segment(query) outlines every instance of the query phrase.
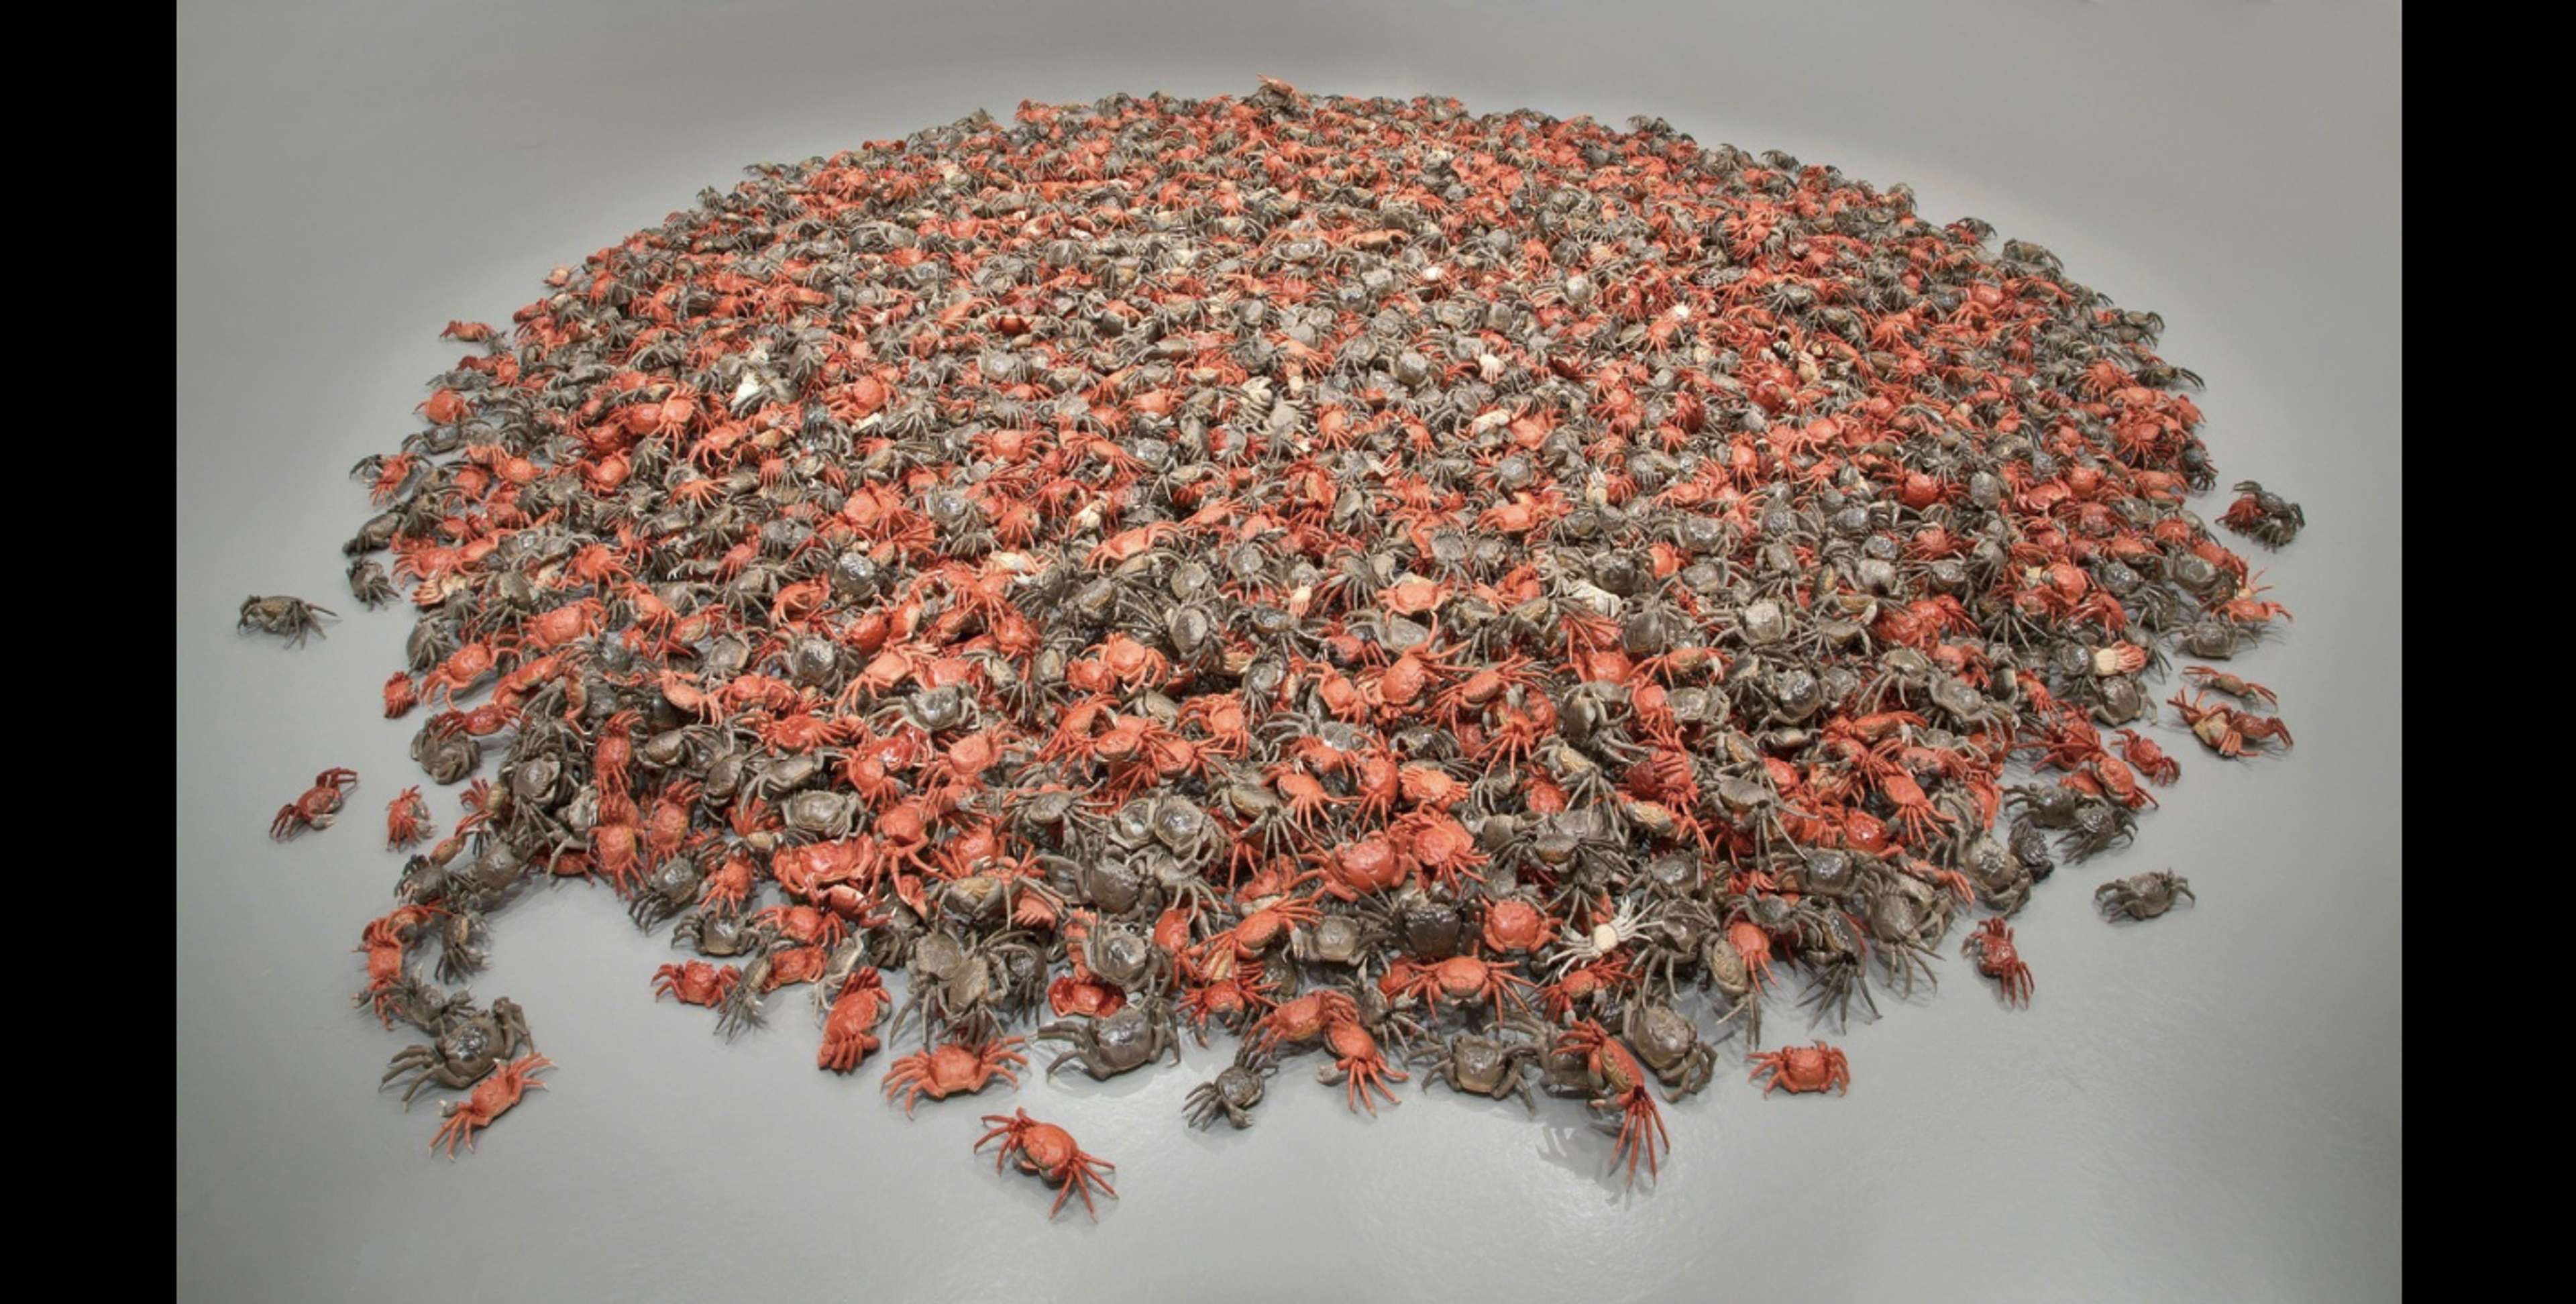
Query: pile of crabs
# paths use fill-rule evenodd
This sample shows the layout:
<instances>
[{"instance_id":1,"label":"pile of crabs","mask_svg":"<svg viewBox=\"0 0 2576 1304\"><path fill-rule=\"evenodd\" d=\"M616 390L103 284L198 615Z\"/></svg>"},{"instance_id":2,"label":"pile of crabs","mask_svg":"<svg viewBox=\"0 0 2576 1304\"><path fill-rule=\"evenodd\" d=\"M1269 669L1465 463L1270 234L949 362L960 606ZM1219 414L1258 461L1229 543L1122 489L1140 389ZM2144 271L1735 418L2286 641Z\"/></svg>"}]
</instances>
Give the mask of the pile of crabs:
<instances>
[{"instance_id":1,"label":"pile of crabs","mask_svg":"<svg viewBox=\"0 0 2576 1304\"><path fill-rule=\"evenodd\" d=\"M1767 1092L1847 1088L1848 1060L1827 1042L1761 1052L1772 1006L1833 1026L1930 981L1947 946L2019 1003L2032 985L2007 921L2054 868L2122 845L2179 767L2150 737L2165 673L2192 681L2169 705L2213 756L2241 759L2291 745L2262 687L2217 669L2287 617L2185 499L2215 486L2184 372L2151 351L2162 323L2070 281L2044 248L1918 217L1910 197L1778 154L1703 147L1665 125L1466 112L1454 101L1314 98L1272 81L1248 97L1037 105L776 167L555 273L509 329L450 324L474 349L438 381L402 451L361 464L382 509L346 547L359 601L411 603L418 619L383 709L420 720L411 751L437 785L464 785L459 822L402 870L395 909L366 928L367 1007L430 1038L395 1059L389 1082L466 1093L440 1140L470 1140L545 1069L516 1006L455 991L483 964L490 918L529 890L592 890L688 955L635 982L736 1032L805 1026L823 1072L870 1070L903 1106L1016 1085L1034 1041L1059 1048L1047 1074L1126 1075L1221 1035L1240 1042L1232 1066L1190 1096L1190 1122L1249 1124L1281 1063L1304 1055L1355 1111L1395 1100L1392 1083L1587 1103L1631 1180L1667 1146L1660 1106L1708 1085L1733 1039ZM1107 1165L1020 1110L982 1138L1089 1203ZM2276 547L2302 525L2297 507L2250 483L2220 522ZM2161 872L2102 887L2106 913L2149 919L2190 893ZM335 771L280 818L280 833L328 820L350 779ZM246 623L298 635L324 612L282 597L244 605ZM390 812L396 842L437 838L418 788Z\"/></svg>"}]
</instances>

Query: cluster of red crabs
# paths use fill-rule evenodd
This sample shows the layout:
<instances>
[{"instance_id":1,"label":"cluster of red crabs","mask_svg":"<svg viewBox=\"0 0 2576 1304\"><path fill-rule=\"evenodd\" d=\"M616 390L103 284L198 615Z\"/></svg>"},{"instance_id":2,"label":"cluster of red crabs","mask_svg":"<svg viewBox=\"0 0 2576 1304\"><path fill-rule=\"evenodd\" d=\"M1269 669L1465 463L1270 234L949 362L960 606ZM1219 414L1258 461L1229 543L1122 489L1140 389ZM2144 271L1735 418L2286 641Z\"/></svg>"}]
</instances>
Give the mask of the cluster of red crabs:
<instances>
[{"instance_id":1,"label":"cluster of red crabs","mask_svg":"<svg viewBox=\"0 0 2576 1304\"><path fill-rule=\"evenodd\" d=\"M544 1069L516 1005L452 991L482 965L489 917L528 890L595 890L694 956L636 980L739 1033L810 1002L822 1071L856 1073L890 1040L882 1091L906 1106L1016 1083L1032 1039L1060 1047L1048 1073L1127 1074L1227 1034L1240 1053L1189 1099L1191 1123L1247 1125L1282 1061L1306 1054L1355 1111L1395 1101L1392 1083L1587 1103L1632 1182L1667 1146L1660 1107L1710 1083L1723 1041L1760 1047L1765 1006L1794 998L1812 1026L1931 980L1944 937L1981 906L1964 951L2016 1003L2032 989L2007 919L2056 864L2119 846L2178 768L2149 736L2168 659L2226 660L2288 617L2184 501L2214 486L2186 374L2150 352L2162 323L2069 281L2046 249L1915 215L1911 197L1777 154L1702 147L1664 124L1465 112L1455 101L1314 98L1269 81L1250 97L1036 105L775 167L553 275L509 329L450 324L472 351L438 381L402 451L360 464L382 509L346 547L356 596L415 607L408 666L383 691L432 781L463 786L459 823L403 869L394 909L365 928L366 1007L429 1038L396 1058L387 1082L467 1093L438 1138L453 1153ZM2175 709L2215 755L2290 746L2262 687L2201 665ZM982 1138L1089 1204L1108 1166L1020 1110ZM1844 1052L1822 1042L1746 1055L1766 1094L1848 1088ZM2250 484L2223 521L2276 546L2298 528L2297 507ZM2171 874L2104 885L2106 909L2148 918L2189 890ZM279 833L327 821L353 776L336 770L280 815ZM414 787L388 813L397 846L436 835ZM295 627L268 598L245 621Z\"/></svg>"}]
</instances>

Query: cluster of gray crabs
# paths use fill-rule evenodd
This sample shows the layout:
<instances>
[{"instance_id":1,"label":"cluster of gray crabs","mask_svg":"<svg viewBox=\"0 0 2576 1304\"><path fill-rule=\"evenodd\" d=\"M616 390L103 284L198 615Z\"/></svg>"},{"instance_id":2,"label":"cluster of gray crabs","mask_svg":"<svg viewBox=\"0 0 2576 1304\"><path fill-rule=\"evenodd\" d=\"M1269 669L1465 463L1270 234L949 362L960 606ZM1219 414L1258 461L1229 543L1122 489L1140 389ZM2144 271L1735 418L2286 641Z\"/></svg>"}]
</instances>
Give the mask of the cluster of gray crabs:
<instances>
[{"instance_id":1,"label":"cluster of gray crabs","mask_svg":"<svg viewBox=\"0 0 2576 1304\"><path fill-rule=\"evenodd\" d=\"M420 1032L383 1075L404 1097L456 1092L433 1148L469 1143L549 1069L516 1003L470 996L495 914L531 890L596 891L689 956L635 980L735 1035L810 1008L820 1070L853 1074L888 1042L881 1091L903 1107L1017 1085L1033 1041L1058 1048L1047 1074L1127 1075L1224 1034L1239 1053L1187 1099L1190 1124L1248 1126L1283 1062L1308 1055L1355 1112L1397 1099L1390 1083L1589 1107L1631 1182L1668 1144L1660 1107L1709 1085L1731 1040L1766 1093L1848 1090L1847 1056L1825 1040L1764 1051L1766 1010L1793 1001L1813 1029L1931 983L1948 938L2006 1003L2027 1003L2033 980L2008 921L2055 867L2121 846L2181 767L2147 734L2165 707L2213 759L2233 763L2292 745L2268 689L2219 669L2289 617L2185 500L2216 487L2187 373L2151 352L2163 322L2068 280L2050 252L1789 156L1701 146L1660 122L1468 113L1454 101L1321 98L1269 80L1250 96L1024 106L750 176L550 277L509 328L450 323L470 352L435 382L417 430L359 467L380 509L344 547L355 600L416 613L384 714L421 716L411 754L462 806L444 837L418 786L392 799L388 841L410 847L389 912L364 928L365 1009ZM1113 1167L1021 1109L977 1140L1089 1205ZM2248 481L2216 524L2278 548L2305 524L2299 507ZM2182 876L2154 871L2100 886L2106 916L2149 920L2192 896ZM275 817L278 838L330 825L358 776L333 768ZM277 596L244 603L242 625L299 641L335 612ZM2161 704L2148 684L2178 668L2189 687Z\"/></svg>"}]
</instances>

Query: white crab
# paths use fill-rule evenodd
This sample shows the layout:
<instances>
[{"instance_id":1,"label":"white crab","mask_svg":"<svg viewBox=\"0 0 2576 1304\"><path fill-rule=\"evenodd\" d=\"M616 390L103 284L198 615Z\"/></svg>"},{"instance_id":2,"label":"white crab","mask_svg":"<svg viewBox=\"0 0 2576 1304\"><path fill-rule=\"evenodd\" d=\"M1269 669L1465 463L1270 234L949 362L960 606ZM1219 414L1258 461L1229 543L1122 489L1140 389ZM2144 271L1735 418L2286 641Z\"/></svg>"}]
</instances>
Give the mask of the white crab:
<instances>
[{"instance_id":1,"label":"white crab","mask_svg":"<svg viewBox=\"0 0 2576 1304\"><path fill-rule=\"evenodd\" d=\"M1632 901L1623 904L1609 920L1598 922L1587 932L1569 935L1549 960L1549 973L1552 980L1575 968L1597 961L1641 935L1646 926L1638 906Z\"/></svg>"}]
</instances>

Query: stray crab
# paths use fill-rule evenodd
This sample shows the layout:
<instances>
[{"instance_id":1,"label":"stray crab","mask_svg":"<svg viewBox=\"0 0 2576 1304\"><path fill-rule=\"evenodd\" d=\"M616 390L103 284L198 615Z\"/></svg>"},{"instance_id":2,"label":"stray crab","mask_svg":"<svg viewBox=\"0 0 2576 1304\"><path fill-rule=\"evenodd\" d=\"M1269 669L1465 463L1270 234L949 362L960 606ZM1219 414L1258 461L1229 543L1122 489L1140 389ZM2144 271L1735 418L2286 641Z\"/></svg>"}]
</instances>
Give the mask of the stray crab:
<instances>
[{"instance_id":1,"label":"stray crab","mask_svg":"<svg viewBox=\"0 0 2576 1304\"><path fill-rule=\"evenodd\" d=\"M280 595L263 597L254 595L245 599L241 605L236 630L251 629L286 638L289 647L300 645L308 635L327 637L322 628L322 616L337 620L338 613L295 597Z\"/></svg>"},{"instance_id":2,"label":"stray crab","mask_svg":"<svg viewBox=\"0 0 2576 1304\"><path fill-rule=\"evenodd\" d=\"M2179 898L2196 899L2187 879L2165 869L2108 882L2097 888L2093 899L2107 918L2153 919L2169 911Z\"/></svg>"},{"instance_id":3,"label":"stray crab","mask_svg":"<svg viewBox=\"0 0 2576 1304\"><path fill-rule=\"evenodd\" d=\"M993 1127L974 1145L975 1152L998 1139L1002 1142L996 1153L997 1173L1006 1161L1016 1158L1022 1170L1059 1184L1058 1195L1048 1214L1052 1220L1069 1196L1079 1193L1095 1221L1097 1216L1091 1193L1094 1186L1113 1198L1118 1194L1101 1173L1115 1171L1116 1165L1082 1151L1068 1132L1057 1126L1036 1121L1019 1108L1012 1116L987 1115L981 1121Z\"/></svg>"},{"instance_id":4,"label":"stray crab","mask_svg":"<svg viewBox=\"0 0 2576 1304\"><path fill-rule=\"evenodd\" d=\"M318 830L328 828L343 805L345 790L354 785L359 776L356 771L344 768L333 768L317 774L312 787L294 801L282 806L272 822L271 838L282 841L307 828Z\"/></svg>"},{"instance_id":5,"label":"stray crab","mask_svg":"<svg viewBox=\"0 0 2576 1304\"><path fill-rule=\"evenodd\" d=\"M2220 521L2230 529L2275 549L2287 545L2305 525L2304 512L2299 505L2265 489L2256 480L2244 480L2233 486L2239 495L2220 517Z\"/></svg>"},{"instance_id":6,"label":"stray crab","mask_svg":"<svg viewBox=\"0 0 2576 1304\"><path fill-rule=\"evenodd\" d=\"M1807 1047L1792 1047L1749 1057L1753 1067L1752 1078L1759 1082L1769 1075L1763 1094L1767 1096L1773 1089L1784 1089L1794 1093L1821 1093L1832 1089L1847 1095L1851 1078L1845 1053L1820 1040Z\"/></svg>"}]
</instances>

